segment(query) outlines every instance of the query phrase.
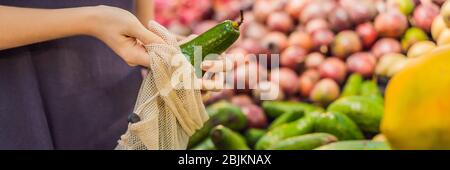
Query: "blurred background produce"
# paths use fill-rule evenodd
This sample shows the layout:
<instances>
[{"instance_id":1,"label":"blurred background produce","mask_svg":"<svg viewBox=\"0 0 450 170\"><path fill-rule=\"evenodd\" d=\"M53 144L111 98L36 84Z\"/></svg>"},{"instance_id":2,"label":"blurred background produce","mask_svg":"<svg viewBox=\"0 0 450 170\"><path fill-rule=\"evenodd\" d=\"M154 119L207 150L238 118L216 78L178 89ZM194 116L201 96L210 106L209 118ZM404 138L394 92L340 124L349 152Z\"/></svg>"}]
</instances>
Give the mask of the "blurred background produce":
<instances>
[{"instance_id":1,"label":"blurred background produce","mask_svg":"<svg viewBox=\"0 0 450 170\"><path fill-rule=\"evenodd\" d=\"M156 20L178 35L200 34L226 19L235 19L239 17L239 11L243 9L245 21L241 27L241 37L227 52L245 63L234 66L235 79L246 80L246 89L235 90L227 89L204 96L211 120L192 137L189 145L189 149L384 149L390 149L385 137L380 132L380 123L383 117L385 88L391 78L404 68L410 61L423 57L439 46L450 44L450 3L443 0L188 0L156 0ZM260 65L258 60L252 61L244 56L250 54L267 54L280 54L280 68L272 68ZM258 81L253 84L248 84L248 71L258 70L258 77L269 77L268 81ZM260 94L269 90L276 101L260 101ZM279 84L271 82L275 79L279 79Z\"/></svg>"}]
</instances>

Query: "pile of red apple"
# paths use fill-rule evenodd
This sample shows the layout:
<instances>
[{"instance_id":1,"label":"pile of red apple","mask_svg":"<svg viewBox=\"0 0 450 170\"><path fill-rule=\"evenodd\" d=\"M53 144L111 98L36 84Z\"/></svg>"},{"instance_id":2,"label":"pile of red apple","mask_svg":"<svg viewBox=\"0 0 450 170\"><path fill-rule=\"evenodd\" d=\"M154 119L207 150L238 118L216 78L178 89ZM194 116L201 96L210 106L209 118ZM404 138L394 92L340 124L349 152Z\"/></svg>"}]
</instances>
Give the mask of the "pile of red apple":
<instances>
[{"instance_id":1,"label":"pile of red apple","mask_svg":"<svg viewBox=\"0 0 450 170\"><path fill-rule=\"evenodd\" d=\"M250 61L235 67L235 79L247 79L249 71L260 70L269 70L268 74L261 73L257 76L268 76L268 81L259 82L255 85L247 85L253 90L225 90L214 93L208 102L224 98L228 98L234 103L243 107L251 105L250 110L254 110L253 105L259 103L260 88L264 86L279 87L279 93L274 93L279 100L287 100L304 101L322 105L326 105L338 98L342 87L350 73L358 73L369 79L376 77L383 77L387 79L401 69L404 64L397 64L411 56L415 57L428 47L436 46L431 34L433 21L439 16L440 9L445 0L252 0L210 0L199 7L200 3L190 3L195 12L203 14L189 25L177 20L167 25L174 32L187 35L192 33L199 34L215 25L224 19L236 19L240 9L244 10L245 21L241 28L241 37L228 52L237 56L249 54L280 54L280 68L268 68L260 66L258 62ZM191 16L190 12L185 11L176 17ZM274 76L278 76L279 84L271 82ZM264 123L256 123L256 128Z\"/></svg>"}]
</instances>

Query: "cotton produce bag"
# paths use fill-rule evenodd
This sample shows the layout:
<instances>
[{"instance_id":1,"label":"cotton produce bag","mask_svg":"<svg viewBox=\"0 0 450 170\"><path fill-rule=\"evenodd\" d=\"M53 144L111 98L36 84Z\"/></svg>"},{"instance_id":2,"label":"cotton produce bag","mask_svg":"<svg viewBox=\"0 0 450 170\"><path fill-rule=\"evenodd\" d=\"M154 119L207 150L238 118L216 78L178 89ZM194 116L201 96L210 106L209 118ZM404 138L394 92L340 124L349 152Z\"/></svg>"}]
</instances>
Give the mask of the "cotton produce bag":
<instances>
[{"instance_id":1,"label":"cotton produce bag","mask_svg":"<svg viewBox=\"0 0 450 170\"><path fill-rule=\"evenodd\" d=\"M163 38L165 44L150 44L145 46L150 58L149 74L145 77L139 91L133 114L130 115L129 120L128 129L121 137L116 148L122 150L177 150L186 149L189 138L197 129L201 128L208 117L203 104L199 88L195 88L196 78L194 70L192 66L181 52L176 36L172 34L166 29L152 20L149 25L151 31Z\"/></svg>"}]
</instances>

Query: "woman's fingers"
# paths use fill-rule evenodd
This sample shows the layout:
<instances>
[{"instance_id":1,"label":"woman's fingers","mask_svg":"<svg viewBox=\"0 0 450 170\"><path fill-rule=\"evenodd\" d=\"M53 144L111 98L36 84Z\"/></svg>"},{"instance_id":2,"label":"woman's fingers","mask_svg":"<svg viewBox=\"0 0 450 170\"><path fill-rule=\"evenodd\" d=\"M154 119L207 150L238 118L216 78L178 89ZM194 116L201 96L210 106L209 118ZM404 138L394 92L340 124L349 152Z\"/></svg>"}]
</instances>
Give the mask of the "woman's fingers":
<instances>
[{"instance_id":1,"label":"woman's fingers","mask_svg":"<svg viewBox=\"0 0 450 170\"><path fill-rule=\"evenodd\" d=\"M117 54L123 58L127 64L131 66L135 66L140 65L145 67L149 67L150 63L150 59L145 48L144 47L141 43L136 41L135 39L131 37L127 37L124 43L119 44L117 52Z\"/></svg>"},{"instance_id":2,"label":"woman's fingers","mask_svg":"<svg viewBox=\"0 0 450 170\"><path fill-rule=\"evenodd\" d=\"M155 34L146 28L141 24L140 23L134 28L133 28L129 35L137 39L143 43L143 44L160 43L158 44L164 43L163 39L159 36Z\"/></svg>"},{"instance_id":3,"label":"woman's fingers","mask_svg":"<svg viewBox=\"0 0 450 170\"><path fill-rule=\"evenodd\" d=\"M123 58L127 60L127 63L131 66L140 65L145 67L149 67L150 63L150 59L144 46L142 46L146 44L157 43L164 43L163 39L159 36L149 30L139 23L138 23L129 31L129 35L128 46L127 44L128 49L124 49L125 52L121 54L125 56Z\"/></svg>"}]
</instances>

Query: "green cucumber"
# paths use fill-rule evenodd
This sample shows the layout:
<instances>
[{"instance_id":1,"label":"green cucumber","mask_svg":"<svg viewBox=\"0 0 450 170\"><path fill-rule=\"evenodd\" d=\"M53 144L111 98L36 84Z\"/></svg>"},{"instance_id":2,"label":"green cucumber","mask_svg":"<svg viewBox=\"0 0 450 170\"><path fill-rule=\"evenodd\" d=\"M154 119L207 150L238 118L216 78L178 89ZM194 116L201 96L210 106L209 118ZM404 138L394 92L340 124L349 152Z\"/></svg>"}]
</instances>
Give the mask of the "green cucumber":
<instances>
[{"instance_id":1,"label":"green cucumber","mask_svg":"<svg viewBox=\"0 0 450 170\"><path fill-rule=\"evenodd\" d=\"M244 135L248 144L252 147L254 147L257 142L266 132L267 131L263 129L259 129L251 128L247 130Z\"/></svg>"},{"instance_id":2,"label":"green cucumber","mask_svg":"<svg viewBox=\"0 0 450 170\"><path fill-rule=\"evenodd\" d=\"M353 73L348 79L345 85L344 84L343 93L342 91L341 97L357 95L359 95L361 90L361 86L363 82L363 77L359 74Z\"/></svg>"},{"instance_id":3,"label":"green cucumber","mask_svg":"<svg viewBox=\"0 0 450 170\"><path fill-rule=\"evenodd\" d=\"M322 110L322 108L309 104L300 102L286 101L265 101L261 104L265 112L269 117L274 118L279 116L285 113L292 112L300 112L307 113L319 110Z\"/></svg>"},{"instance_id":4,"label":"green cucumber","mask_svg":"<svg viewBox=\"0 0 450 170\"><path fill-rule=\"evenodd\" d=\"M244 129L247 125L247 121L246 117L239 107L233 105L226 102L215 104L207 107L206 111L207 110L210 116L209 120L204 124L202 128L198 130L191 136L188 144L188 148L194 147L201 142L206 138L207 138L212 128L220 124L237 131Z\"/></svg>"},{"instance_id":5,"label":"green cucumber","mask_svg":"<svg viewBox=\"0 0 450 170\"><path fill-rule=\"evenodd\" d=\"M270 130L274 129L274 128L287 123L297 120L302 117L304 116L304 112L288 112L279 116L274 120L272 122L268 128Z\"/></svg>"},{"instance_id":6,"label":"green cucumber","mask_svg":"<svg viewBox=\"0 0 450 170\"><path fill-rule=\"evenodd\" d=\"M378 133L380 124L383 114L383 105L369 97L365 96L349 96L337 100L330 105L327 110L329 111L342 113L346 115L354 121L359 127L362 131L370 133Z\"/></svg>"},{"instance_id":7,"label":"green cucumber","mask_svg":"<svg viewBox=\"0 0 450 170\"><path fill-rule=\"evenodd\" d=\"M262 150L270 148L273 144L277 143L282 140L292 137L309 133L313 131L314 125L314 121L311 117L307 116L304 117L296 121L282 125L271 130L264 135L257 143L255 147L255 149L260 150Z\"/></svg>"},{"instance_id":8,"label":"green cucumber","mask_svg":"<svg viewBox=\"0 0 450 170\"><path fill-rule=\"evenodd\" d=\"M216 102L206 107L206 110L209 116L212 117L216 115L220 109L229 107L233 107L233 105L229 102L225 100L221 100L221 101Z\"/></svg>"},{"instance_id":9,"label":"green cucumber","mask_svg":"<svg viewBox=\"0 0 450 170\"><path fill-rule=\"evenodd\" d=\"M192 148L197 145L199 144L208 137L210 130L214 127L212 123L208 120L203 126L203 127L196 131L189 139L189 141L187 147L188 149Z\"/></svg>"},{"instance_id":10,"label":"green cucumber","mask_svg":"<svg viewBox=\"0 0 450 170\"><path fill-rule=\"evenodd\" d=\"M374 141L366 140L354 140L352 141L344 141L336 142L316 148L315 150L392 150L387 142Z\"/></svg>"},{"instance_id":11,"label":"green cucumber","mask_svg":"<svg viewBox=\"0 0 450 170\"><path fill-rule=\"evenodd\" d=\"M241 25L243 17L241 13L241 21L239 22L227 20L217 25L190 41L181 45L180 47L182 52L188 59L192 65L193 65L197 72L197 76L201 77L200 73L201 73L200 69L200 64L205 58L207 56L211 54L215 54L219 55L229 48L240 36L239 27ZM196 49L201 46L201 51ZM195 56L202 56L200 58ZM201 54L198 53L201 52Z\"/></svg>"},{"instance_id":12,"label":"green cucumber","mask_svg":"<svg viewBox=\"0 0 450 170\"><path fill-rule=\"evenodd\" d=\"M196 146L190 149L193 150L216 150L216 149L213 142L212 142L211 138L206 138L205 140L200 143Z\"/></svg>"},{"instance_id":13,"label":"green cucumber","mask_svg":"<svg viewBox=\"0 0 450 170\"><path fill-rule=\"evenodd\" d=\"M280 141L281 142L275 144L268 149L272 150L312 150L320 146L328 144L337 141L336 137L330 134L326 133L312 133L310 134L309 134L293 137Z\"/></svg>"},{"instance_id":14,"label":"green cucumber","mask_svg":"<svg viewBox=\"0 0 450 170\"><path fill-rule=\"evenodd\" d=\"M327 133L331 134L335 136L340 140L345 140L362 139L364 138L363 134L356 124L348 117L344 114L337 112L317 112L310 114L314 119L314 132L320 132Z\"/></svg>"},{"instance_id":15,"label":"green cucumber","mask_svg":"<svg viewBox=\"0 0 450 170\"><path fill-rule=\"evenodd\" d=\"M250 149L246 143L246 141L243 136L242 136L238 133L222 125L217 125L211 132L211 138L213 142L215 147L219 150L250 150Z\"/></svg>"}]
</instances>

